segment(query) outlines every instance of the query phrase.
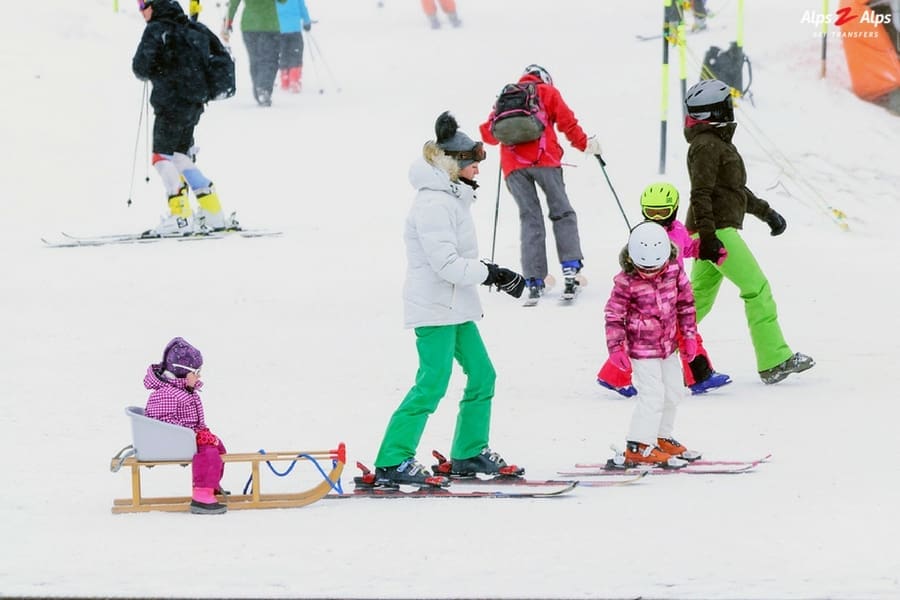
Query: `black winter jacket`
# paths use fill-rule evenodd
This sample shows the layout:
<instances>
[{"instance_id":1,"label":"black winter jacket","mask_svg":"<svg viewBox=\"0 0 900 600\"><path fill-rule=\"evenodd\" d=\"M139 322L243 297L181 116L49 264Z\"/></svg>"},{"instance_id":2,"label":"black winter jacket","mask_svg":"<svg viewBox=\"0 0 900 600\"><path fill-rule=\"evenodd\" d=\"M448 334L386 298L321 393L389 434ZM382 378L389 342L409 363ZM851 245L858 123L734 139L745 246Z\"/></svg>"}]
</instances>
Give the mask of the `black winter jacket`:
<instances>
[{"instance_id":1,"label":"black winter jacket","mask_svg":"<svg viewBox=\"0 0 900 600\"><path fill-rule=\"evenodd\" d=\"M731 141L736 127L734 122L721 128L702 121L684 129L684 135L690 145L687 158L687 164L691 185L690 203L684 224L691 233L699 232L702 237L713 235L715 230L730 227L742 229L745 214L750 213L764 221L770 206L746 187L746 170L741 156Z\"/></svg>"},{"instance_id":2,"label":"black winter jacket","mask_svg":"<svg viewBox=\"0 0 900 600\"><path fill-rule=\"evenodd\" d=\"M145 29L132 61L132 69L137 78L144 81L150 80L153 85L150 101L156 113L177 114L185 110L196 111L196 105L201 105L207 101L207 87L203 65L191 57L195 55L187 45L185 34L189 21L180 5L172 0L154 0L153 5L153 14Z\"/></svg>"}]
</instances>

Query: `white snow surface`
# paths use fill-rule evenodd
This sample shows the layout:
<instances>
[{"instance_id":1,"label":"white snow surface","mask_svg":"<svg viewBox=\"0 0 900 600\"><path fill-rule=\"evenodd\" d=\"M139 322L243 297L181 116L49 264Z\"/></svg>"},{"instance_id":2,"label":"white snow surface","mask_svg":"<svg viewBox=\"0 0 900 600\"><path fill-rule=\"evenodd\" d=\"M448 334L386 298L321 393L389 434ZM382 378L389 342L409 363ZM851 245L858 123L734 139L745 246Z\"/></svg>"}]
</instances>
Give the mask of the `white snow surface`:
<instances>
[{"instance_id":1,"label":"white snow surface","mask_svg":"<svg viewBox=\"0 0 900 600\"><path fill-rule=\"evenodd\" d=\"M786 216L788 231L773 239L764 224L748 216L744 234L771 282L788 343L817 360L814 370L768 387L758 377L740 299L726 280L714 310L700 325L715 366L735 379L730 387L682 402L676 437L711 458L774 457L747 476L658 476L622 488L583 488L552 500L327 500L299 509L238 511L216 518L177 513L111 515L112 499L130 495L128 474L108 472L109 458L131 439L124 406L144 404L143 374L172 336L183 336L203 350L206 419L232 451L327 449L348 444L347 490L357 460L371 465L389 417L412 383L417 365L413 334L401 326L402 224L413 195L406 174L441 111L450 109L473 138L500 88L532 61L546 66L587 132L599 134L612 183L632 223L639 221L638 196L647 183L668 179L689 199L675 52L671 56L667 174L658 175L661 44L634 38L657 30L662 11L657 2L458 0L463 28L430 31L417 2L310 1L318 56L307 45L303 94L276 93L270 110L254 105L240 31L233 38L240 90L234 99L210 104L198 128L199 163L245 226L282 229L284 237L65 249L44 248L43 236L141 231L155 225L166 204L139 125L143 85L132 76L130 62L145 23L128 0L115 13L109 0L24 2L5 14L0 37L2 172L0 447L0 596L393 597L897 598L900 594L900 486L897 482L898 348L896 224L900 119L853 96L839 39L828 40L828 78L819 79L820 42L802 16L822 3L755 0L745 5L744 44L753 64L754 105L741 101L735 140L748 166L749 186ZM622 446L633 403L598 388L594 375L606 357L602 312L628 231L600 168L564 141L567 189L578 213L590 284L572 308L558 306L553 295L532 310L503 294L482 292L485 316L479 325L498 373L490 444L534 478L551 478L577 461L604 461L612 443ZM710 0L713 30L689 38L688 84L695 82L705 49L734 39L737 0ZM447 452L464 376L456 370L447 397L429 422L417 456L428 465L432 447ZM498 166L498 149L489 147L474 212L483 256L490 257ZM517 211L505 188L500 195L495 261L519 269ZM147 495L180 495L189 492L189 470L159 468L143 473ZM299 465L288 480L266 479L272 490L313 486L317 474ZM248 475L239 465L227 468L224 487L240 492ZM217 31L223 9L208 1L202 19ZM844 211L849 231L837 227L827 207Z\"/></svg>"}]
</instances>

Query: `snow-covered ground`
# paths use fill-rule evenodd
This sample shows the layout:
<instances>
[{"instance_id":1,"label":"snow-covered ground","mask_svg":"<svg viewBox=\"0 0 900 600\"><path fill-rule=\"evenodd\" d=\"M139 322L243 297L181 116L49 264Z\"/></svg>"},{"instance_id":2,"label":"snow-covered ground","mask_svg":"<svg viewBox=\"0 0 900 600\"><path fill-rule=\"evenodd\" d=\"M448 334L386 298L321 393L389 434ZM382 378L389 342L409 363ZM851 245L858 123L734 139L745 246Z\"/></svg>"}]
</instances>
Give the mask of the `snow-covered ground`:
<instances>
[{"instance_id":1,"label":"snow-covered ground","mask_svg":"<svg viewBox=\"0 0 900 600\"><path fill-rule=\"evenodd\" d=\"M429 30L417 2L309 1L319 55L307 53L302 95L275 94L273 108L259 109L249 93L246 54L238 31L234 37L240 90L234 99L209 105L197 133L202 167L245 226L282 228L284 237L55 250L42 247L42 235L139 231L155 224L165 204L143 140L137 144L137 173L131 178L143 89L129 68L144 23L129 0L114 14L110 0L24 2L5 13L0 37L2 173L0 315L1 595L447 597L896 598L900 593L897 452L898 322L895 297L899 119L852 96L839 39L829 40L828 78L819 80L819 41L801 15L822 3L761 0L746 3L745 48L753 63L754 106L742 101L736 141L749 167L749 186L786 216L789 230L777 239L750 216L744 233L771 282L788 342L818 360L814 370L768 388L757 377L741 301L728 282L701 329L717 368L735 380L720 392L686 399L678 415L677 437L712 458L749 458L772 452L775 458L748 476L659 476L625 488L578 489L567 497L543 501L324 501L301 509L233 512L217 519L165 513L111 515L111 499L129 494L128 476L108 472L108 459L131 439L123 407L146 402L142 376L171 336L184 336L204 352L204 402L209 423L233 451L331 448L343 440L349 449L347 486L355 460L371 464L389 416L413 381L416 362L413 334L401 328L402 224L412 193L405 176L440 112L450 108L473 138L500 87L533 61L547 67L586 130L601 136L611 180L633 223L638 219L638 193L658 175L660 44L634 38L657 30L661 9L656 2L458 0L463 29ZM483 292L485 317L480 326L498 373L491 446L536 478L549 477L578 460L603 460L623 438L633 404L598 388L593 377L605 358L602 311L627 231L598 164L567 146L567 188L578 212L590 285L571 309L548 302L527 311L506 295ZM695 82L705 48L734 39L737 0L710 0L713 30L690 38L689 83ZM456 373L446 400L429 423L418 457L448 448L463 377ZM688 196L678 100L677 61L673 59L667 175ZM484 256L490 253L497 175L497 151L490 148L475 214ZM518 269L518 221L513 200L501 191L496 261ZM172 469L146 472L145 491L152 496L187 493L187 472ZM225 487L240 490L248 475L237 467L226 472ZM201 17L216 30L223 11L210 0ZM846 213L849 232L836 227L828 206ZM316 475L302 472L289 485L302 487Z\"/></svg>"}]
</instances>

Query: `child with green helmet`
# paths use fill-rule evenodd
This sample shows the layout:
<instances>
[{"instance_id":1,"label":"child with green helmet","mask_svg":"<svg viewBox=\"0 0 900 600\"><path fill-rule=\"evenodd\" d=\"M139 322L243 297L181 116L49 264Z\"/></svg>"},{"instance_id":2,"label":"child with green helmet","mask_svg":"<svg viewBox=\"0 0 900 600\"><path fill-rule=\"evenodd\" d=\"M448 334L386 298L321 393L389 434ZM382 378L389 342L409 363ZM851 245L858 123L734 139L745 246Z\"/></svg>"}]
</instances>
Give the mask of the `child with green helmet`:
<instances>
[{"instance_id":1,"label":"child with green helmet","mask_svg":"<svg viewBox=\"0 0 900 600\"><path fill-rule=\"evenodd\" d=\"M692 240L684 225L677 218L679 203L679 192L675 186L666 182L657 182L645 187L640 199L642 214L646 220L655 222L663 226L673 244L679 249L678 262L683 265L683 257L696 258L698 254L698 240ZM696 395L732 383L729 375L715 371L698 332L696 338L698 345L696 357L688 363L682 347L683 340L679 340L685 385ZM607 360L597 375L597 383L626 397L635 396L637 392L631 381L631 373L617 368Z\"/></svg>"}]
</instances>

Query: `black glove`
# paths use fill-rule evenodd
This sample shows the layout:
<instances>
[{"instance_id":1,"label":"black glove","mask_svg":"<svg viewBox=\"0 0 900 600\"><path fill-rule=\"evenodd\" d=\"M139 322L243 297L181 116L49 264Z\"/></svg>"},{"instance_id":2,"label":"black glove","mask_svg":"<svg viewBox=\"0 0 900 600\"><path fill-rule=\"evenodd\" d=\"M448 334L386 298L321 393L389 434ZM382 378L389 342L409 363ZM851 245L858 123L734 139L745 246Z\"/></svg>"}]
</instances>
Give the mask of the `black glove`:
<instances>
[{"instance_id":1,"label":"black glove","mask_svg":"<svg viewBox=\"0 0 900 600\"><path fill-rule=\"evenodd\" d=\"M765 221L770 228L772 236L777 236L781 234L785 231L787 225L785 219L777 212L773 209L770 208L765 218Z\"/></svg>"},{"instance_id":2,"label":"black glove","mask_svg":"<svg viewBox=\"0 0 900 600\"><path fill-rule=\"evenodd\" d=\"M714 235L701 236L698 255L698 258L702 260L707 260L717 264L721 257L721 254L724 250L724 246L720 240Z\"/></svg>"},{"instance_id":3,"label":"black glove","mask_svg":"<svg viewBox=\"0 0 900 600\"><path fill-rule=\"evenodd\" d=\"M304 31L310 32L312 24L310 21L305 21L307 22L304 22L302 27Z\"/></svg>"},{"instance_id":4,"label":"black glove","mask_svg":"<svg viewBox=\"0 0 900 600\"><path fill-rule=\"evenodd\" d=\"M495 285L501 290L516 298L521 297L525 287L525 280L521 275L509 269L490 263L484 263L488 269L488 275L482 284L487 286Z\"/></svg>"}]
</instances>

